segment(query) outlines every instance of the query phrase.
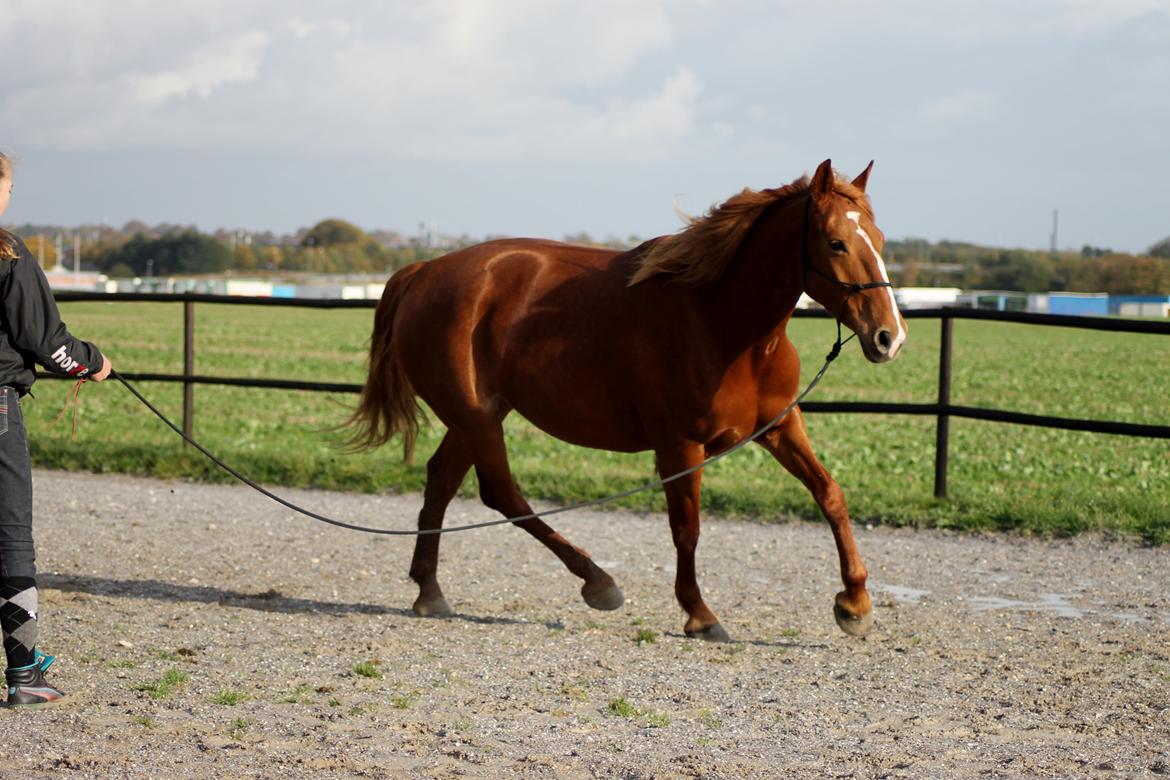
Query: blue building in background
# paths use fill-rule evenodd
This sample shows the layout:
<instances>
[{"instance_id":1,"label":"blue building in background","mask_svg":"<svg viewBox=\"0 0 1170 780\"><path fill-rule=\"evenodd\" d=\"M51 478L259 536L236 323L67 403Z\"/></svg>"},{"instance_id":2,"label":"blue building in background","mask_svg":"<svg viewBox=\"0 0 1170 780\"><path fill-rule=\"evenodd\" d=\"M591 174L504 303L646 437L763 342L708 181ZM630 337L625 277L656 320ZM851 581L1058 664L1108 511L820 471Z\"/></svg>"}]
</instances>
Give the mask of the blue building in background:
<instances>
[{"instance_id":1,"label":"blue building in background","mask_svg":"<svg viewBox=\"0 0 1170 780\"><path fill-rule=\"evenodd\" d=\"M1085 293L1053 292L1048 294L1048 312L1052 314L1090 316L1104 316L1110 314L1110 296L1105 293Z\"/></svg>"}]
</instances>

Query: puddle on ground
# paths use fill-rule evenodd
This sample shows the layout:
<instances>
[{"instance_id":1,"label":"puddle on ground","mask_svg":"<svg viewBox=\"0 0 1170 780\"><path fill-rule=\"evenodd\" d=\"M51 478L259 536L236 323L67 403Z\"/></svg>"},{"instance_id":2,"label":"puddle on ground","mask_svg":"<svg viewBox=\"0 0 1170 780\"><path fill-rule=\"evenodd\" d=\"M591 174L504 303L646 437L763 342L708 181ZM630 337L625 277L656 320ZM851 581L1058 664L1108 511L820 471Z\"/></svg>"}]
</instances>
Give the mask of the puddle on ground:
<instances>
[{"instance_id":1,"label":"puddle on ground","mask_svg":"<svg viewBox=\"0 0 1170 780\"><path fill-rule=\"evenodd\" d=\"M1106 613L1108 617L1110 617L1121 622L1134 623L1139 623L1146 622L1146 618L1135 613L1130 613ZM1168 618L1168 622L1170 622L1170 618Z\"/></svg>"},{"instance_id":2,"label":"puddle on ground","mask_svg":"<svg viewBox=\"0 0 1170 780\"><path fill-rule=\"evenodd\" d=\"M1045 593L1036 601L1027 601L985 596L976 596L968 599L968 603L977 611L1002 610L1022 612L1044 612L1067 618L1079 619L1091 615L1095 615L1125 623L1144 623L1151 618L1132 612L1109 612L1096 609L1077 607L1072 604L1068 595L1053 593Z\"/></svg>"},{"instance_id":3,"label":"puddle on ground","mask_svg":"<svg viewBox=\"0 0 1170 780\"><path fill-rule=\"evenodd\" d=\"M929 590L914 588L906 586L883 584L885 583L872 583L871 587L876 591L882 592L887 594L893 599L895 603L917 605L923 597L929 595Z\"/></svg>"},{"instance_id":4,"label":"puddle on ground","mask_svg":"<svg viewBox=\"0 0 1170 780\"><path fill-rule=\"evenodd\" d=\"M1102 610L1075 606L1071 600L1072 596L1056 593L1044 593L1036 600L1011 599L995 596L975 596L965 599L970 608L978 612L998 610L1020 612L1042 612L1065 618L1078 619L1094 615L1126 623L1143 623L1156 618L1132 612L1110 612ZM923 599L930 594L929 590L885 583L871 583L872 590L886 594L897 604L908 605L921 605ZM1162 621L1170 625L1170 615L1162 615Z\"/></svg>"},{"instance_id":5,"label":"puddle on ground","mask_svg":"<svg viewBox=\"0 0 1170 780\"><path fill-rule=\"evenodd\" d=\"M975 596L968 599L969 604L977 611L1002 610L1052 613L1061 617L1074 618L1083 618L1089 611L1072 606L1068 596L1054 593L1041 594L1039 601L1023 601L990 596Z\"/></svg>"}]
</instances>

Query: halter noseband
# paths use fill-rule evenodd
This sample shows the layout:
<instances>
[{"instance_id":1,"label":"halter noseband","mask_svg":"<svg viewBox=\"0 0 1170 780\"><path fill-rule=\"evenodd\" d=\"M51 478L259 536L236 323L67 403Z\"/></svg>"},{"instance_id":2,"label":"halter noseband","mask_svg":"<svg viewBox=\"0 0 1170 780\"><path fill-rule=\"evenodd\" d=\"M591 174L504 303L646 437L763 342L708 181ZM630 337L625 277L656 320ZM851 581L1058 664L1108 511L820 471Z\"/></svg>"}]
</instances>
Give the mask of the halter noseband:
<instances>
[{"instance_id":1,"label":"halter noseband","mask_svg":"<svg viewBox=\"0 0 1170 780\"><path fill-rule=\"evenodd\" d=\"M829 363L839 355L843 344L855 337L856 332L843 341L841 337L841 330L842 324L841 317L850 298L855 293L873 289L893 287L892 283L887 281L869 282L864 284L845 282L818 268L812 264L808 249L810 216L813 197L810 193L806 202L802 240L802 289L807 292L807 274L811 271L838 286L849 290L840 306L840 311L836 317L837 329L837 339L826 359Z\"/></svg>"}]
</instances>

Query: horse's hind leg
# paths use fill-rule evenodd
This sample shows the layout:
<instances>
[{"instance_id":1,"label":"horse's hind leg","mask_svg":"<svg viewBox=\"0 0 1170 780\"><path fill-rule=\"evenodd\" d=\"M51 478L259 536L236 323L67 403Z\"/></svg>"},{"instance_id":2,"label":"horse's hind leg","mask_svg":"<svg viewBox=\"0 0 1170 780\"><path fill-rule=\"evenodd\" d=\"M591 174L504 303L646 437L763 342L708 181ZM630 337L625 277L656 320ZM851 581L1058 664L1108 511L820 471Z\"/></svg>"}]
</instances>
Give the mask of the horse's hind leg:
<instances>
[{"instance_id":1,"label":"horse's hind leg","mask_svg":"<svg viewBox=\"0 0 1170 780\"><path fill-rule=\"evenodd\" d=\"M531 514L532 510L513 480L508 463L502 428L497 420L493 425L482 425L474 435L466 433L480 486L481 498L488 507L500 512L506 517L518 517ZM590 607L601 610L617 609L624 601L624 596L611 576L594 563L586 551L575 546L541 520L533 518L515 523L540 541L556 555L572 573L585 580L581 590L582 597Z\"/></svg>"},{"instance_id":2,"label":"horse's hind leg","mask_svg":"<svg viewBox=\"0 0 1170 780\"><path fill-rule=\"evenodd\" d=\"M427 476L423 506L419 515L418 526L420 530L441 529L445 512L471 465L471 458L465 447L452 433L448 432L427 465ZM413 605L414 612L421 616L450 616L453 612L442 592L437 579L437 567L441 533L418 535L409 575L419 585L420 593Z\"/></svg>"},{"instance_id":3,"label":"horse's hind leg","mask_svg":"<svg viewBox=\"0 0 1170 780\"><path fill-rule=\"evenodd\" d=\"M836 595L833 615L841 629L852 636L865 636L872 624L872 604L866 588L867 574L855 542L843 492L813 453L799 409L794 409L778 426L757 440L791 473L809 489L832 529L839 555L842 580L846 589Z\"/></svg>"}]
</instances>

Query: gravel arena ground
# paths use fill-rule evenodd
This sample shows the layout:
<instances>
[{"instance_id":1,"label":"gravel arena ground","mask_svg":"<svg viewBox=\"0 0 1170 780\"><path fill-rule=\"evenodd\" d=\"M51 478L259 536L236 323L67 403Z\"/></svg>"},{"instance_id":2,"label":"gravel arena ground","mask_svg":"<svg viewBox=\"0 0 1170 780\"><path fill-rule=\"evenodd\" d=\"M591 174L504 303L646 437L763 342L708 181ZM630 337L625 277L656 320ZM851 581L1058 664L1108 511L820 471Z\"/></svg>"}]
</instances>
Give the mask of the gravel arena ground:
<instances>
[{"instance_id":1,"label":"gravel arena ground","mask_svg":"<svg viewBox=\"0 0 1170 780\"><path fill-rule=\"evenodd\" d=\"M40 710L0 710L1 778L772 778L1170 777L1170 550L1093 538L1049 541L858 528L876 606L876 627L864 641L840 633L830 612L840 582L829 529L817 523L705 522L699 561L705 595L736 642L716 645L685 638L672 590L674 555L664 517L622 513L567 513L552 523L615 575L628 600L617 612L593 612L578 597L578 582L536 541L508 526L445 537L440 579L457 614L451 619L416 619L409 609L417 590L406 577L413 541L333 529L299 516L243 487L163 482L128 477L39 471L35 474L43 647L59 657L50 679L71 694L67 703ZM410 529L421 500L418 496L367 496L287 490L287 496L320 512L363 524ZM449 525L491 518L478 503L456 502L448 515Z\"/></svg>"}]
</instances>

